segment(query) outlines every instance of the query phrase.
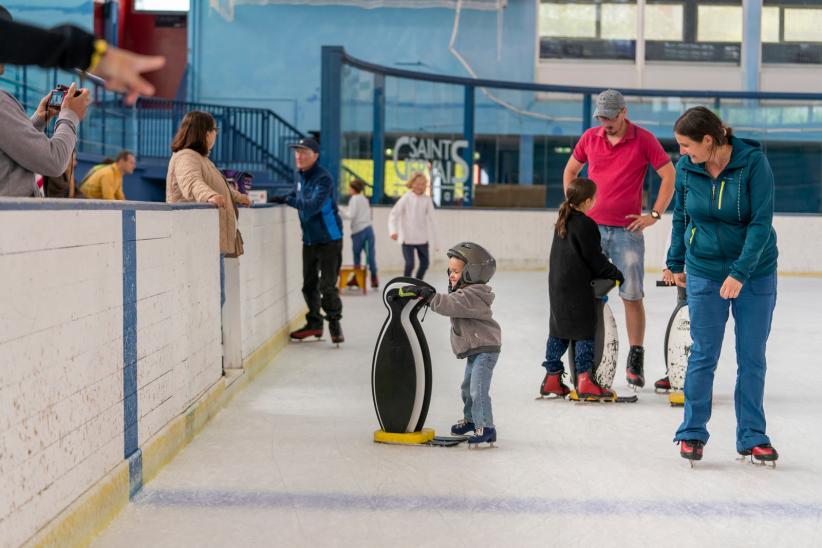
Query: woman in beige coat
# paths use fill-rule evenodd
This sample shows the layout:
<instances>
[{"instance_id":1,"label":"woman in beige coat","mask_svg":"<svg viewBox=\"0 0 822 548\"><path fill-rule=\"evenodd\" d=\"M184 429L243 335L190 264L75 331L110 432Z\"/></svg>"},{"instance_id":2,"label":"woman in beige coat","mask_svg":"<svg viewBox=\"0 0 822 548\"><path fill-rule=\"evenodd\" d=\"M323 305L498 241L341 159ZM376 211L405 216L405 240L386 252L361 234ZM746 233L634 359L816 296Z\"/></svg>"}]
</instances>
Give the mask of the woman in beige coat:
<instances>
[{"instance_id":1,"label":"woman in beige coat","mask_svg":"<svg viewBox=\"0 0 822 548\"><path fill-rule=\"evenodd\" d=\"M219 208L220 240L220 253L224 256L239 256L242 252L242 241L237 229L237 213L236 203L247 206L251 203L248 197L229 187L222 174L208 157L216 141L218 131L215 120L210 113L193 110L185 115L171 145L173 153L168 168L166 198L167 203L193 202L210 203Z\"/></svg>"}]
</instances>

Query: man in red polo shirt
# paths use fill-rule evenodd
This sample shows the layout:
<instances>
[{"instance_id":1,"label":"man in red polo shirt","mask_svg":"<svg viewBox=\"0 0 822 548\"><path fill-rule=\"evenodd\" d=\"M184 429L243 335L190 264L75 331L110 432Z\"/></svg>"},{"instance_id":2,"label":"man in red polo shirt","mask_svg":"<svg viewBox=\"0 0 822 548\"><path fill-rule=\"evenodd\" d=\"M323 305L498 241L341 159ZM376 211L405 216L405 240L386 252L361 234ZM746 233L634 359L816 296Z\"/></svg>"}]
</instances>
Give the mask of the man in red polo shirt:
<instances>
[{"instance_id":1,"label":"man in red polo shirt","mask_svg":"<svg viewBox=\"0 0 822 548\"><path fill-rule=\"evenodd\" d=\"M579 174L584 165L588 164L588 175L597 185L597 198L595 206L587 213L599 225L603 251L626 277L619 291L624 304L628 336L631 347L628 358L626 373L627 382L635 388L644 387L644 352L645 312L643 303L644 251L643 230L656 223L671 201L675 188L675 170L669 157L653 134L629 122L624 98L620 92L608 89L597 96L595 116L601 127L591 128L582 135L566 165L563 177L564 189ZM658 196L649 214L642 214L643 184L649 164L662 179Z\"/></svg>"}]
</instances>

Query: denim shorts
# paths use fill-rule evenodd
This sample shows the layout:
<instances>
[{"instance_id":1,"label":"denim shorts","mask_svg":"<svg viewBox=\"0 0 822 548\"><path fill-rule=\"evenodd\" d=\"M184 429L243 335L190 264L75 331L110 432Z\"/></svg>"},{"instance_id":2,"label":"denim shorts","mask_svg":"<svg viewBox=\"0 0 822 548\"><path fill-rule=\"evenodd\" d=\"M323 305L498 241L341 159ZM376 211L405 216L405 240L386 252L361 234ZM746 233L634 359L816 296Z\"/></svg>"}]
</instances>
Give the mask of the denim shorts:
<instances>
[{"instance_id":1,"label":"denim shorts","mask_svg":"<svg viewBox=\"0 0 822 548\"><path fill-rule=\"evenodd\" d=\"M620 297L629 301L637 301L643 299L644 259L645 246L643 233L639 231L634 232L622 227L599 225L599 229L601 237L601 245L604 252L623 274L625 281L619 288Z\"/></svg>"}]
</instances>

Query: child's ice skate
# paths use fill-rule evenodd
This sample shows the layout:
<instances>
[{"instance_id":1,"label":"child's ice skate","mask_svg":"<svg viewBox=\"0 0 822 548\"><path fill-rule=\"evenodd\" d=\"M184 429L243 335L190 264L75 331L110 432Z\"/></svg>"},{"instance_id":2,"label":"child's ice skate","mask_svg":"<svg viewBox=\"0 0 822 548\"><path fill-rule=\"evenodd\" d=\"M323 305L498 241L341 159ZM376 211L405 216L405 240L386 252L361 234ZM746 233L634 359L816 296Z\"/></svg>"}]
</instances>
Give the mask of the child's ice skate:
<instances>
[{"instance_id":1,"label":"child's ice skate","mask_svg":"<svg viewBox=\"0 0 822 548\"><path fill-rule=\"evenodd\" d=\"M467 441L469 449L472 447L476 447L482 443L488 443L490 447L495 447L494 443L496 442L497 436L496 429L493 427L481 427L474 430L474 435L469 437Z\"/></svg>"},{"instance_id":2,"label":"child's ice skate","mask_svg":"<svg viewBox=\"0 0 822 548\"><path fill-rule=\"evenodd\" d=\"M467 436L475 431L475 425L473 422L462 419L452 426L450 431L452 435L457 436Z\"/></svg>"},{"instance_id":3,"label":"child's ice skate","mask_svg":"<svg viewBox=\"0 0 822 548\"><path fill-rule=\"evenodd\" d=\"M563 371L553 373L547 372L540 388L541 397L550 396L554 396L558 398L566 398L571 391L571 389L562 382L562 377L565 375Z\"/></svg>"},{"instance_id":4,"label":"child's ice skate","mask_svg":"<svg viewBox=\"0 0 822 548\"><path fill-rule=\"evenodd\" d=\"M700 440L680 440L680 456L688 460L691 468L694 468L694 462L702 459L703 455L704 443Z\"/></svg>"},{"instance_id":5,"label":"child's ice skate","mask_svg":"<svg viewBox=\"0 0 822 548\"><path fill-rule=\"evenodd\" d=\"M590 401L595 400L610 401L614 401L616 397L615 392L601 387L591 375L591 371L587 371L579 374L577 380L577 392L579 401Z\"/></svg>"},{"instance_id":6,"label":"child's ice skate","mask_svg":"<svg viewBox=\"0 0 822 548\"><path fill-rule=\"evenodd\" d=\"M665 376L654 383L655 392L660 393L668 393L671 389L671 384L668 376Z\"/></svg>"}]
</instances>

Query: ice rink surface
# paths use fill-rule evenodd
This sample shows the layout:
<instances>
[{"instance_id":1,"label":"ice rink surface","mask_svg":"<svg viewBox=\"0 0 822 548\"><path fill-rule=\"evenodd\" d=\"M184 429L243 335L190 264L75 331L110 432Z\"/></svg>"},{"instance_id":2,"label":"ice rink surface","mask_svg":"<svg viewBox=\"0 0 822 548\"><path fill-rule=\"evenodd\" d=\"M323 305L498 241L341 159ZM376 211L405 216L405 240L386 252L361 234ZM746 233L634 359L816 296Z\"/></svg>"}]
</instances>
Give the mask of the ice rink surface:
<instances>
[{"instance_id":1,"label":"ice rink surface","mask_svg":"<svg viewBox=\"0 0 822 548\"><path fill-rule=\"evenodd\" d=\"M343 325L347 341L340 350L328 342L291 344L243 391L150 483L95 541L97 547L167 546L398 547L642 546L733 547L822 546L822 308L822 279L780 277L773 329L768 348L769 368L766 387L768 434L781 455L775 470L738 461L734 441L733 388L736 368L732 319L728 326L714 388L714 407L704 459L692 471L671 440L683 414L646 386L636 404L585 404L535 399L545 370L541 369L548 324L547 272L501 272L491 281L497 296L493 311L503 330L503 347L490 390L499 437L496 449L391 446L373 443L371 434L378 428L370 387L371 360L376 338L386 314L378 293L345 296ZM433 357L433 393L426 425L444 434L461 415L460 385L465 364L450 353L448 320L429 311L423 323ZM664 373L662 343L668 318L675 305L675 289L654 287L655 276L646 276L646 381L649 386ZM610 299L621 333L620 365L614 386L621 395L631 394L623 378L627 346L621 301ZM446 274L431 271L428 281L445 290Z\"/></svg>"}]
</instances>

